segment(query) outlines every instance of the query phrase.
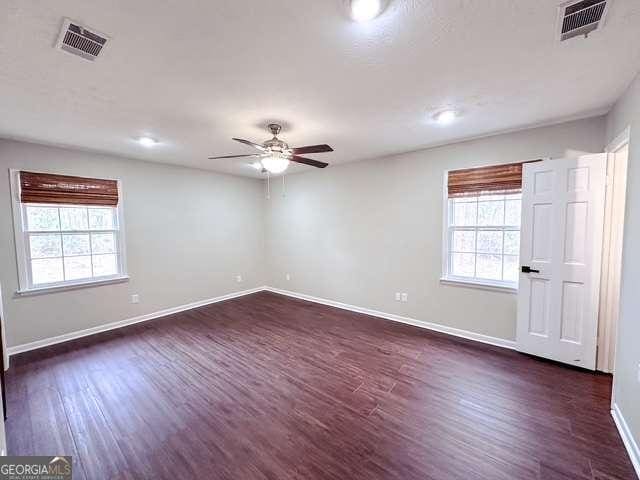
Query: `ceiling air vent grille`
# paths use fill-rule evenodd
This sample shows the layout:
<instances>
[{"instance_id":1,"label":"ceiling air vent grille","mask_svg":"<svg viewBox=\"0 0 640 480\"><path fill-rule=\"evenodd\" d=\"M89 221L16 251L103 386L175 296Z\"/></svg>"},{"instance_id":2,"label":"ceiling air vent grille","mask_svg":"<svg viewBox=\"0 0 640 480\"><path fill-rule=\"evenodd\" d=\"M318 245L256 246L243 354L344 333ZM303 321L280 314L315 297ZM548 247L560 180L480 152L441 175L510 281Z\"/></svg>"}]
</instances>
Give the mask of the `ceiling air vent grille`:
<instances>
[{"instance_id":1,"label":"ceiling air vent grille","mask_svg":"<svg viewBox=\"0 0 640 480\"><path fill-rule=\"evenodd\" d=\"M69 53L79 56L87 60L94 61L100 54L108 41L108 37L102 34L87 28L76 22L65 18L56 46L58 48Z\"/></svg>"},{"instance_id":2,"label":"ceiling air vent grille","mask_svg":"<svg viewBox=\"0 0 640 480\"><path fill-rule=\"evenodd\" d=\"M611 0L583 0L579 1L573 1L568 4L563 4L560 8L560 20L561 24L560 39L562 41L581 35L586 36L593 31L599 28L604 21L608 5Z\"/></svg>"}]
</instances>

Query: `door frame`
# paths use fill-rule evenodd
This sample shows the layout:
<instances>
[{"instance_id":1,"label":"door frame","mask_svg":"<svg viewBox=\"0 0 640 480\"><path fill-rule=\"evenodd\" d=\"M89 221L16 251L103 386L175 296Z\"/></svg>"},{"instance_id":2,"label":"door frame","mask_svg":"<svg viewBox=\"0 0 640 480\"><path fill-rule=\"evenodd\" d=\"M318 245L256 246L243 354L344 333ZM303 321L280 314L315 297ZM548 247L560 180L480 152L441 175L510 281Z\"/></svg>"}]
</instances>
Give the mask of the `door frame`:
<instances>
[{"instance_id":1,"label":"door frame","mask_svg":"<svg viewBox=\"0 0 640 480\"><path fill-rule=\"evenodd\" d=\"M610 270L612 255L621 254L613 249L617 248L611 242L614 235L623 233L617 229L619 224L613 224L613 203L617 200L621 189L615 189L615 185L624 185L624 199L626 195L626 188L627 184L626 171L628 164L628 156L624 169L616 168L614 153L630 144L630 126L628 126L605 147L605 152L609 154L607 169L607 189L605 209L605 230L604 234L601 285L601 292L599 312L597 369L606 373L614 373L615 365L614 353L617 345L617 325L619 310L619 296L614 293L620 288L621 264L615 270ZM624 229L624 220L621 228Z\"/></svg>"}]
</instances>

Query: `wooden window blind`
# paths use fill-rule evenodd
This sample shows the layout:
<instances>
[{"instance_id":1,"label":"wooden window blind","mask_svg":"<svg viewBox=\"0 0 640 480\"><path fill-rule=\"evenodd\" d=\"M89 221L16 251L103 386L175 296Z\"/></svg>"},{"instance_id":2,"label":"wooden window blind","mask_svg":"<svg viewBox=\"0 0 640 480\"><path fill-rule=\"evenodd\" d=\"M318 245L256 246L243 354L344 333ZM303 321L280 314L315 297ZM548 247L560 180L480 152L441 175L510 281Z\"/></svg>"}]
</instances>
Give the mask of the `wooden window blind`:
<instances>
[{"instance_id":1,"label":"wooden window blind","mask_svg":"<svg viewBox=\"0 0 640 480\"><path fill-rule=\"evenodd\" d=\"M522 165L530 162L520 162L516 163L498 165L450 171L448 174L448 197L473 196L498 192L516 193L521 191L522 187Z\"/></svg>"},{"instance_id":2,"label":"wooden window blind","mask_svg":"<svg viewBox=\"0 0 640 480\"><path fill-rule=\"evenodd\" d=\"M108 180L42 173L20 171L20 198L22 203L71 204L99 206L118 206L118 188L116 180Z\"/></svg>"}]
</instances>

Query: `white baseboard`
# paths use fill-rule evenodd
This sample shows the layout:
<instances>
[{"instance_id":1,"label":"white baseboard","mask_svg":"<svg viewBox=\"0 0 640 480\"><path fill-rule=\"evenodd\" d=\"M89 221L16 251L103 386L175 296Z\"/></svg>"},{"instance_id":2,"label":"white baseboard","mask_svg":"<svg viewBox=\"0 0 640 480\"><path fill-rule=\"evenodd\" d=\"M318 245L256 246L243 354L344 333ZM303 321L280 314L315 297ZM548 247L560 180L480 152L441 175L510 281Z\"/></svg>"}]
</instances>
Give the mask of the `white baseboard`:
<instances>
[{"instance_id":1,"label":"white baseboard","mask_svg":"<svg viewBox=\"0 0 640 480\"><path fill-rule=\"evenodd\" d=\"M317 303L377 317L422 328L447 334L462 338L509 349L515 349L516 345L515 341L494 337L425 321L383 312L330 300L271 287L264 287L267 291Z\"/></svg>"},{"instance_id":2,"label":"white baseboard","mask_svg":"<svg viewBox=\"0 0 640 480\"><path fill-rule=\"evenodd\" d=\"M614 403L611 412L613 418L624 444L639 479L640 479L640 449L633 436L630 429L623 416L621 411L616 403Z\"/></svg>"},{"instance_id":3,"label":"white baseboard","mask_svg":"<svg viewBox=\"0 0 640 480\"><path fill-rule=\"evenodd\" d=\"M255 288L236 292L179 306L166 309L135 317L69 333L7 348L8 354L12 355L60 343L79 338L137 323L143 322L169 315L234 298L254 293L265 290L266 287L257 287Z\"/></svg>"},{"instance_id":4,"label":"white baseboard","mask_svg":"<svg viewBox=\"0 0 640 480\"><path fill-rule=\"evenodd\" d=\"M234 298L262 291L267 291L330 306L377 317L451 335L458 337L514 350L516 345L514 341L493 337L456 328L365 308L276 288L265 286L232 293L155 312L90 328L7 348L9 356L102 332L146 321Z\"/></svg>"}]
</instances>

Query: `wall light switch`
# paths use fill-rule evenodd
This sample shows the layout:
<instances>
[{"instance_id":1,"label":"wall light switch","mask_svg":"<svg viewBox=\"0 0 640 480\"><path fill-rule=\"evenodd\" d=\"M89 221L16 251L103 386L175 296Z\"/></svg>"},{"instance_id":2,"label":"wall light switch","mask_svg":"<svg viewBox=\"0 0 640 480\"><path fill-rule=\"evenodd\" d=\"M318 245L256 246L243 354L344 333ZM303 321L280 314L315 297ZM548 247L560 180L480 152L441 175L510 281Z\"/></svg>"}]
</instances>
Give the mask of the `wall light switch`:
<instances>
[{"instance_id":1,"label":"wall light switch","mask_svg":"<svg viewBox=\"0 0 640 480\"><path fill-rule=\"evenodd\" d=\"M136 304L140 302L139 294L134 294L132 295L131 296L131 302L132 304Z\"/></svg>"},{"instance_id":2,"label":"wall light switch","mask_svg":"<svg viewBox=\"0 0 640 480\"><path fill-rule=\"evenodd\" d=\"M406 293L402 293L401 296L401 301L403 302L407 302L408 300L408 294Z\"/></svg>"},{"instance_id":3,"label":"wall light switch","mask_svg":"<svg viewBox=\"0 0 640 480\"><path fill-rule=\"evenodd\" d=\"M397 292L396 294L395 292L395 300L397 301L401 301L401 293Z\"/></svg>"},{"instance_id":4,"label":"wall light switch","mask_svg":"<svg viewBox=\"0 0 640 480\"><path fill-rule=\"evenodd\" d=\"M243 280L242 275L237 275L236 278L237 283L241 283Z\"/></svg>"}]
</instances>

